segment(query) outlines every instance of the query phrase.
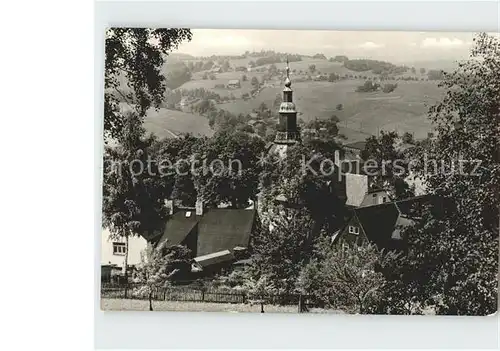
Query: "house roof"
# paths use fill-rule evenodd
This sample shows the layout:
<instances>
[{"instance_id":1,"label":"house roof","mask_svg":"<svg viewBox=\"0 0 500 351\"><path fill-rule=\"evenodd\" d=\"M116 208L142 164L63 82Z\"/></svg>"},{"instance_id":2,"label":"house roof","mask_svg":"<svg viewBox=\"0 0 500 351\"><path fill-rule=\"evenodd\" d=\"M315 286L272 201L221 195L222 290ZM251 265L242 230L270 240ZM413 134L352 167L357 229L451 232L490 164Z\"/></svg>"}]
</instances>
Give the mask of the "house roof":
<instances>
[{"instance_id":1,"label":"house roof","mask_svg":"<svg viewBox=\"0 0 500 351\"><path fill-rule=\"evenodd\" d=\"M229 80L228 84L240 84L240 81L237 79L232 79L234 80Z\"/></svg>"},{"instance_id":2,"label":"house roof","mask_svg":"<svg viewBox=\"0 0 500 351\"><path fill-rule=\"evenodd\" d=\"M159 244L163 243L164 241L168 240L169 245L180 245L187 236L193 229L197 223L201 220L202 216L196 216L195 210L180 210L175 212L166 223L164 232L158 243ZM191 213L189 217L186 217L186 215L189 211Z\"/></svg>"},{"instance_id":3,"label":"house roof","mask_svg":"<svg viewBox=\"0 0 500 351\"><path fill-rule=\"evenodd\" d=\"M204 268L205 267L219 263L230 261L234 259L234 255L228 250L221 250L223 251L216 252L209 254L197 257L193 260L202 267Z\"/></svg>"},{"instance_id":4,"label":"house roof","mask_svg":"<svg viewBox=\"0 0 500 351\"><path fill-rule=\"evenodd\" d=\"M423 204L431 198L427 196L421 196L408 199L352 209L353 216L356 218L363 230L368 240L376 245L380 248L392 249L401 248L401 229L412 225L416 222L412 219L413 211L413 205L418 206Z\"/></svg>"},{"instance_id":5,"label":"house roof","mask_svg":"<svg viewBox=\"0 0 500 351\"><path fill-rule=\"evenodd\" d=\"M158 243L159 244L168 240L168 245L177 245L183 243L188 235L195 230L196 234L196 248L193 248L198 256L203 256L226 250L232 251L237 247L244 248L248 248L251 233L255 219L256 213L256 209L236 209L219 208L215 209L206 209L202 216L197 216L194 210L179 210L172 215L166 223L164 231ZM186 217L186 212L191 212L190 216Z\"/></svg>"},{"instance_id":6,"label":"house roof","mask_svg":"<svg viewBox=\"0 0 500 351\"><path fill-rule=\"evenodd\" d=\"M356 142L344 145L345 148L360 150L360 151L365 149L366 143L366 141L359 141L357 142Z\"/></svg>"},{"instance_id":7,"label":"house roof","mask_svg":"<svg viewBox=\"0 0 500 351\"><path fill-rule=\"evenodd\" d=\"M353 211L364 231L368 240L376 244L380 248L386 248L391 246L390 242L392 239L392 234L395 228L400 212L394 203L387 203L378 205L370 206L354 209Z\"/></svg>"},{"instance_id":8,"label":"house roof","mask_svg":"<svg viewBox=\"0 0 500 351\"><path fill-rule=\"evenodd\" d=\"M236 246L244 247L248 247L251 233L255 219L256 211L245 209L212 209L203 215L198 225L198 233L197 254L200 256L224 250L233 250Z\"/></svg>"}]
</instances>

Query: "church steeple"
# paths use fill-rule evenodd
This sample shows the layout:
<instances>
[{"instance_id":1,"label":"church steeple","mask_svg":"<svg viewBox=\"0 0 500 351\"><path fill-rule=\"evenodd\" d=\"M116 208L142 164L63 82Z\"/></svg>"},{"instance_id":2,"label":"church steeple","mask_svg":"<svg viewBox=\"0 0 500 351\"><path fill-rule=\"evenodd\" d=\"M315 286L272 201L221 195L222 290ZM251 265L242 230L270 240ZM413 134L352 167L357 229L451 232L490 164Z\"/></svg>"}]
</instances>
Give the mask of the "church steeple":
<instances>
[{"instance_id":1,"label":"church steeple","mask_svg":"<svg viewBox=\"0 0 500 351\"><path fill-rule=\"evenodd\" d=\"M290 71L288 59L287 57L285 86L283 90L283 95L282 102L279 109L279 121L278 130L276 134L275 141L276 144L293 144L299 141L299 134L297 128L297 113L295 105L293 102L293 91L291 88L292 84L289 75Z\"/></svg>"}]
</instances>

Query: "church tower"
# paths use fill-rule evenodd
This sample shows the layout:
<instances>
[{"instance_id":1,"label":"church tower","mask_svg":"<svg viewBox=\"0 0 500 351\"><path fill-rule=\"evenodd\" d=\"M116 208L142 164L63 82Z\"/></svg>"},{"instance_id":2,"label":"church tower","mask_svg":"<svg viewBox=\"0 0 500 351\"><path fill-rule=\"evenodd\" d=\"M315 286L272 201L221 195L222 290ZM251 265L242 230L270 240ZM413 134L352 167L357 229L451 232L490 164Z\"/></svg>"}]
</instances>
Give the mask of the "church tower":
<instances>
[{"instance_id":1,"label":"church tower","mask_svg":"<svg viewBox=\"0 0 500 351\"><path fill-rule=\"evenodd\" d=\"M295 144L300 141L300 134L297 127L297 113L295 105L293 101L293 91L291 88L291 81L289 75L290 70L288 60L287 60L285 86L283 90L283 95L279 110L279 122L275 139L275 150L280 153L286 152L286 148L290 145Z\"/></svg>"}]
</instances>

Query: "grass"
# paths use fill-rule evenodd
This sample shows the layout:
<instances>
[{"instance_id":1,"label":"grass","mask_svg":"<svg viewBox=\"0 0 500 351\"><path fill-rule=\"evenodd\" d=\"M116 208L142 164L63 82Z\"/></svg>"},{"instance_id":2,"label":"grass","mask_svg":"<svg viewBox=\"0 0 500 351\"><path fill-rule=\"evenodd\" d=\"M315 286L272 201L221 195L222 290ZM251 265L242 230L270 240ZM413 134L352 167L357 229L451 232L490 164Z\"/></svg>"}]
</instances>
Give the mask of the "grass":
<instances>
[{"instance_id":1,"label":"grass","mask_svg":"<svg viewBox=\"0 0 500 351\"><path fill-rule=\"evenodd\" d=\"M150 108L144 120L144 126L148 132L153 133L160 138L171 138L183 133L190 133L196 136L205 135L210 136L214 133L208 124L208 121L206 117L189 113L161 108L157 110ZM121 109L126 110L130 108L125 104L121 104Z\"/></svg>"},{"instance_id":2,"label":"grass","mask_svg":"<svg viewBox=\"0 0 500 351\"><path fill-rule=\"evenodd\" d=\"M173 311L196 312L251 312L260 313L260 305L240 304L213 303L201 302L158 301L153 301L153 309L156 311ZM147 300L117 299L101 298L101 310L113 311L149 311L149 303ZM298 306L283 306L265 305L264 309L266 313L297 313ZM316 309L311 309L310 312L315 313L343 313L339 311Z\"/></svg>"}]
</instances>

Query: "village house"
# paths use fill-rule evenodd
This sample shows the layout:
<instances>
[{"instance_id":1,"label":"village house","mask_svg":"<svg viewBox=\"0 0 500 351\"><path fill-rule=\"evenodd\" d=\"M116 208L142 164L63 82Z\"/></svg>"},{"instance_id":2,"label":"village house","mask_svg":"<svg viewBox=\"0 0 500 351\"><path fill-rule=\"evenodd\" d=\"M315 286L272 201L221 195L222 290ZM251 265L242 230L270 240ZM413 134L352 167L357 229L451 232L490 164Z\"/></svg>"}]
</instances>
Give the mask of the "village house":
<instances>
[{"instance_id":1,"label":"village house","mask_svg":"<svg viewBox=\"0 0 500 351\"><path fill-rule=\"evenodd\" d=\"M240 81L237 79L232 79L234 80L229 80L228 85L227 83L227 88L230 89L237 89L241 87Z\"/></svg>"},{"instance_id":2,"label":"village house","mask_svg":"<svg viewBox=\"0 0 500 351\"><path fill-rule=\"evenodd\" d=\"M351 244L360 245L365 242L375 244L379 249L400 251L405 249L405 239L401 235L401 230L414 224L416 219L421 216L420 210L426 203L430 203L431 196L420 196L403 200L365 206L351 209L349 218L343 227L334 234L332 238L332 243Z\"/></svg>"},{"instance_id":3,"label":"village house","mask_svg":"<svg viewBox=\"0 0 500 351\"><path fill-rule=\"evenodd\" d=\"M169 245L184 245L191 250L193 260L192 265L192 272L198 275L209 275L219 272L224 269L230 269L233 262L247 258L250 245L250 239L255 227L257 216L256 210L252 207L245 209L215 208L207 209L198 201L195 208L176 208L172 200L167 200L166 205L169 212L169 218L165 224L164 230L149 236L137 236L129 237L129 243L127 248L124 239L110 239L108 230L103 231L101 242L101 271L105 281L109 281L113 275L119 275L123 273L124 261L128 249L128 265L130 270L141 263L141 256L146 249L148 245L158 245L165 242Z\"/></svg>"}]
</instances>

